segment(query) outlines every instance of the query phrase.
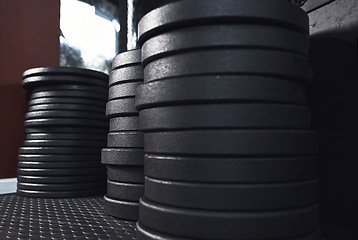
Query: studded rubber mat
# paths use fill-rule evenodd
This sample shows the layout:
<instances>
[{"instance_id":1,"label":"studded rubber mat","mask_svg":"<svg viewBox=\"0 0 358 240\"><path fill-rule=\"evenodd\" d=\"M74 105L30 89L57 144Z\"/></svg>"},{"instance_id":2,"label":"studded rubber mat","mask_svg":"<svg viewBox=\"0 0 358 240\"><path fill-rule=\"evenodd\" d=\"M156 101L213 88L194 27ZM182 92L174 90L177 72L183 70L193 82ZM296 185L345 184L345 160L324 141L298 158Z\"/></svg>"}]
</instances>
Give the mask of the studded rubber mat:
<instances>
[{"instance_id":1,"label":"studded rubber mat","mask_svg":"<svg viewBox=\"0 0 358 240\"><path fill-rule=\"evenodd\" d=\"M0 195L0 238L9 240L16 239L49 239L53 240L58 239L88 239L99 240L110 239L135 240L135 222L126 221L114 219L103 212L102 203L104 197L70 198L55 199L45 198L29 198L18 196L15 194Z\"/></svg>"}]
</instances>

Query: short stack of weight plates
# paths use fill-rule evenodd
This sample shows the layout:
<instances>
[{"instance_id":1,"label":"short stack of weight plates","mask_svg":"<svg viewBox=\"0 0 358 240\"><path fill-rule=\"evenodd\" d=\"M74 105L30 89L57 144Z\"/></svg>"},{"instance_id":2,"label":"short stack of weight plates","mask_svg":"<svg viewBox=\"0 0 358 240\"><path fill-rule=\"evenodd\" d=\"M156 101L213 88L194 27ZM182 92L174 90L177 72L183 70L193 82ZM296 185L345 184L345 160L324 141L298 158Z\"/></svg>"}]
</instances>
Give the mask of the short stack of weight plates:
<instances>
[{"instance_id":1,"label":"short stack of weight plates","mask_svg":"<svg viewBox=\"0 0 358 240\"><path fill-rule=\"evenodd\" d=\"M25 139L23 145L19 150L18 161L18 188L17 193L22 196L55 198L60 197L82 197L102 194L105 189L106 170L101 164L101 149L106 143L106 135L108 131L108 121L105 116L105 106L108 95L108 75L100 72L85 69L62 67L42 67L28 70L24 72L22 85L28 94L28 111L25 116Z\"/></svg>"},{"instance_id":2,"label":"short stack of weight plates","mask_svg":"<svg viewBox=\"0 0 358 240\"><path fill-rule=\"evenodd\" d=\"M139 131L138 122L138 112L135 107L135 91L138 86L143 83L143 70L141 66L140 50L133 50L118 54L113 60L109 83L109 95L106 110L106 114L110 122L110 131L107 139L107 148L102 149L102 163L107 165L107 174L108 178L107 185L107 193L103 201L105 213L118 218L130 220L138 220L139 200L144 193L144 171L143 167L144 149L144 140L143 133Z\"/></svg>"},{"instance_id":3,"label":"short stack of weight plates","mask_svg":"<svg viewBox=\"0 0 358 240\"><path fill-rule=\"evenodd\" d=\"M251 239L319 240L320 236L318 220L317 139L316 132L310 130L310 111L307 107L305 85L311 80L311 70L307 59L308 43L308 16L294 4L275 0L200 0L194 1L186 0L167 5L152 11L143 17L139 23L139 41L142 47L142 63L144 70L144 84L137 88L136 106L139 111L139 125L144 134L145 152L145 193L140 202L139 220L137 224L137 239Z\"/></svg>"}]
</instances>

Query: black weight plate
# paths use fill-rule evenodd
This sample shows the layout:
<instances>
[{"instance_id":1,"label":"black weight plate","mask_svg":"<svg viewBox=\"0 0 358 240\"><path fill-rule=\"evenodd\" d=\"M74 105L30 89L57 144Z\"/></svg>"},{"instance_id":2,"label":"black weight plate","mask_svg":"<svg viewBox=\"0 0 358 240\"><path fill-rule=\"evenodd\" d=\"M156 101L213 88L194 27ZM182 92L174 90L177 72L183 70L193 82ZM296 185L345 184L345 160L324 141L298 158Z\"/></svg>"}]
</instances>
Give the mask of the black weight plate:
<instances>
[{"instance_id":1,"label":"black weight plate","mask_svg":"<svg viewBox=\"0 0 358 240\"><path fill-rule=\"evenodd\" d=\"M68 75L74 77L79 76L83 76L96 78L101 79L105 81L108 80L108 75L104 73L97 71L88 69L71 67L38 67L40 68L35 68L29 69L24 72L22 77L25 78L32 76L36 76L57 75Z\"/></svg>"},{"instance_id":2,"label":"black weight plate","mask_svg":"<svg viewBox=\"0 0 358 240\"><path fill-rule=\"evenodd\" d=\"M85 133L30 133L25 135L25 139L28 140L79 140L84 141L82 140L93 141L106 141L106 135L102 134L104 135Z\"/></svg>"},{"instance_id":3,"label":"black weight plate","mask_svg":"<svg viewBox=\"0 0 358 240\"><path fill-rule=\"evenodd\" d=\"M208 49L200 51L180 53L155 60L147 64L144 68L144 82L148 82L160 79L171 78L182 76L201 75L218 75L229 74L252 75L271 76L307 82L312 77L311 69L307 58L296 54L281 51L257 49L246 49L232 48L230 49Z\"/></svg>"},{"instance_id":4,"label":"black weight plate","mask_svg":"<svg viewBox=\"0 0 358 240\"><path fill-rule=\"evenodd\" d=\"M50 98L48 97L55 98L59 97L70 98L78 98L91 99L95 99L99 101L106 101L108 97L108 94L92 92L82 91L59 90L55 90L53 91L45 91L35 92L30 94L30 99L45 98Z\"/></svg>"},{"instance_id":5,"label":"black weight plate","mask_svg":"<svg viewBox=\"0 0 358 240\"><path fill-rule=\"evenodd\" d=\"M98 78L87 77L77 76L55 75L47 75L45 76L31 76L24 78L23 79L22 83L22 87L27 90L30 90L37 87L41 86L45 86L57 84L77 84L92 85L96 86L105 87L108 85L108 81L102 80Z\"/></svg>"},{"instance_id":6,"label":"black weight plate","mask_svg":"<svg viewBox=\"0 0 358 240\"><path fill-rule=\"evenodd\" d=\"M135 221L138 220L139 210L139 202L121 201L112 199L106 196L104 196L103 203L103 209L105 213L109 215L117 218Z\"/></svg>"},{"instance_id":7,"label":"black weight plate","mask_svg":"<svg viewBox=\"0 0 358 240\"><path fill-rule=\"evenodd\" d=\"M30 100L28 101L28 105L31 106L42 104L80 104L86 106L88 105L98 107L104 107L106 103L106 102L95 100L79 98L64 98L56 97L53 97L49 98L41 98Z\"/></svg>"},{"instance_id":8,"label":"black weight plate","mask_svg":"<svg viewBox=\"0 0 358 240\"><path fill-rule=\"evenodd\" d=\"M125 131L132 131L139 130L139 120L138 116L131 116L125 117L127 116L123 116L121 117L114 117L109 119L109 130L110 132Z\"/></svg>"},{"instance_id":9,"label":"black weight plate","mask_svg":"<svg viewBox=\"0 0 358 240\"><path fill-rule=\"evenodd\" d=\"M108 100L111 100L119 98L128 97L134 97L135 95L136 88L141 84L144 82L131 82L129 83L124 83L113 85L110 88L109 86Z\"/></svg>"},{"instance_id":10,"label":"black weight plate","mask_svg":"<svg viewBox=\"0 0 358 240\"><path fill-rule=\"evenodd\" d=\"M28 111L25 115L25 119L33 119L54 118L70 118L87 119L85 120L80 120L82 121L86 121L88 119L93 119L100 120L102 119L105 123L106 121L106 117L104 113L87 112L59 110L51 110L47 111Z\"/></svg>"},{"instance_id":11,"label":"black weight plate","mask_svg":"<svg viewBox=\"0 0 358 240\"><path fill-rule=\"evenodd\" d=\"M98 161L69 161L65 162L51 161L23 161L19 160L17 164L18 168L49 168L53 169L66 168L85 168L98 167L102 167L101 163Z\"/></svg>"},{"instance_id":12,"label":"black weight plate","mask_svg":"<svg viewBox=\"0 0 358 240\"><path fill-rule=\"evenodd\" d=\"M132 82L143 82L143 69L141 65L137 63L137 65L128 66L120 68L115 69L110 72L109 81L109 86L111 86L115 84L125 83Z\"/></svg>"},{"instance_id":13,"label":"black weight plate","mask_svg":"<svg viewBox=\"0 0 358 240\"><path fill-rule=\"evenodd\" d=\"M41 191L52 191L50 192L59 191L72 191L77 190L79 191L84 190L105 188L106 185L102 182L95 182L75 183L60 184L36 183L28 183L19 181L17 184L18 189L26 190Z\"/></svg>"},{"instance_id":14,"label":"black weight plate","mask_svg":"<svg viewBox=\"0 0 358 240\"><path fill-rule=\"evenodd\" d=\"M66 151L63 151L62 155L61 153L53 154L39 154L34 151L30 154L19 154L18 157L18 161L29 162L61 162L65 164L65 162L75 162L79 161L83 162L92 161L96 161L100 162L100 159L99 150L95 150L98 151L94 154L88 154L84 152L83 154L69 154L68 155ZM20 151L23 152L23 150Z\"/></svg>"},{"instance_id":15,"label":"black weight plate","mask_svg":"<svg viewBox=\"0 0 358 240\"><path fill-rule=\"evenodd\" d=\"M88 190L84 190L64 191L44 191L26 190L18 188L17 190L17 194L21 196L27 197L31 197L52 198L72 198L81 197L96 196L103 195L105 191L105 188L94 189Z\"/></svg>"},{"instance_id":16,"label":"black weight plate","mask_svg":"<svg viewBox=\"0 0 358 240\"><path fill-rule=\"evenodd\" d=\"M319 187L318 180L313 180L297 182L279 183L238 184L236 183L198 183L161 180L148 177L145 177L145 197L152 201L179 207L200 209L223 210L241 210L245 211L278 210L295 208L307 206L318 202Z\"/></svg>"},{"instance_id":17,"label":"black weight plate","mask_svg":"<svg viewBox=\"0 0 358 240\"><path fill-rule=\"evenodd\" d=\"M179 208L153 202L145 198L141 198L139 207L140 221L143 225L154 230L164 233L191 238L210 239L289 239L306 235L318 229L318 206L314 205L301 208L278 211L215 211Z\"/></svg>"},{"instance_id":18,"label":"black weight plate","mask_svg":"<svg viewBox=\"0 0 358 240\"><path fill-rule=\"evenodd\" d=\"M99 175L91 175L71 176L33 176L28 174L26 175L22 174L17 176L18 181L20 181L30 183L58 183L56 184L63 183L68 183L66 184L73 183L82 183L86 182L95 181L101 182L105 184L106 182L106 178L107 178L105 174Z\"/></svg>"},{"instance_id":19,"label":"black weight plate","mask_svg":"<svg viewBox=\"0 0 358 240\"><path fill-rule=\"evenodd\" d=\"M141 49L133 49L135 50L131 50L124 52L120 53L113 58L112 65L112 69L125 66L125 65L129 65L137 63L141 63Z\"/></svg>"},{"instance_id":20,"label":"black weight plate","mask_svg":"<svg viewBox=\"0 0 358 240\"><path fill-rule=\"evenodd\" d=\"M57 85L43 86L35 88L31 90L32 93L36 92L51 91L63 90L72 91L85 91L99 93L108 94L108 88L106 87L91 86L85 85L65 84L59 84Z\"/></svg>"},{"instance_id":21,"label":"black weight plate","mask_svg":"<svg viewBox=\"0 0 358 240\"><path fill-rule=\"evenodd\" d=\"M138 115L138 112L135 107L135 98L124 98L122 99L117 99L108 101L106 107L106 116L112 118L112 117L125 116L129 116Z\"/></svg>"},{"instance_id":22,"label":"black weight plate","mask_svg":"<svg viewBox=\"0 0 358 240\"><path fill-rule=\"evenodd\" d=\"M17 171L18 175L22 175L41 176L71 176L92 175L98 175L103 174L105 173L105 169L103 166L102 168L98 167L94 167L92 168L68 168L54 169L46 168L48 169L42 168L36 168L38 169L30 168L18 168Z\"/></svg>"},{"instance_id":23,"label":"black weight plate","mask_svg":"<svg viewBox=\"0 0 358 240\"><path fill-rule=\"evenodd\" d=\"M116 182L108 180L107 183L107 196L110 198L118 200L133 201L139 201L140 197L144 196L144 184L136 183L126 183Z\"/></svg>"},{"instance_id":24,"label":"black weight plate","mask_svg":"<svg viewBox=\"0 0 358 240\"><path fill-rule=\"evenodd\" d=\"M78 104L37 104L39 105L35 105L29 106L28 110L29 112L34 111L42 111L61 110L72 111L91 112L102 113L104 116L105 108L105 107L94 106Z\"/></svg>"},{"instance_id":25,"label":"black weight plate","mask_svg":"<svg viewBox=\"0 0 358 240\"><path fill-rule=\"evenodd\" d=\"M18 151L20 155L23 154L37 154L41 155L42 154L50 154L71 155L79 155L98 154L100 157L100 150L96 148L89 148L69 147L20 147Z\"/></svg>"},{"instance_id":26,"label":"black weight plate","mask_svg":"<svg viewBox=\"0 0 358 240\"><path fill-rule=\"evenodd\" d=\"M206 24L225 23L249 23L280 26L296 30L306 35L309 33L309 24L307 14L300 8L289 3L284 3L280 1L240 0L225 0L220 2L213 0L202 0L198 1L182 1L174 3L156 9L143 16L138 25L138 35L140 44L152 37L161 33L175 28Z\"/></svg>"},{"instance_id":27,"label":"black weight plate","mask_svg":"<svg viewBox=\"0 0 358 240\"><path fill-rule=\"evenodd\" d=\"M24 126L32 128L33 127L46 127L53 126L51 127L57 126L57 127L61 126L72 127L76 126L81 127L93 127L104 128L104 129L108 128L108 123L104 120L91 119L71 118L42 118L40 119L29 119L24 121Z\"/></svg>"},{"instance_id":28,"label":"black weight plate","mask_svg":"<svg viewBox=\"0 0 358 240\"><path fill-rule=\"evenodd\" d=\"M273 155L277 156L298 155L304 156L316 154L318 150L317 133L313 131L287 130L207 130L203 131L161 132L150 133L146 133L144 137L145 147L145 151L149 153L187 154L196 155L217 155L226 156L231 155L254 156L268 156Z\"/></svg>"},{"instance_id":29,"label":"black weight plate","mask_svg":"<svg viewBox=\"0 0 358 240\"><path fill-rule=\"evenodd\" d=\"M143 166L144 162L143 163L144 155L144 149L122 148L103 148L101 154L101 161L103 164L116 165L137 166Z\"/></svg>"},{"instance_id":30,"label":"black weight plate","mask_svg":"<svg viewBox=\"0 0 358 240\"><path fill-rule=\"evenodd\" d=\"M177 181L231 183L244 183L281 182L302 181L317 178L318 169L317 164L317 157L297 157L253 158L195 157L170 156L146 154L144 158L145 163L144 165L145 175L156 178Z\"/></svg>"},{"instance_id":31,"label":"black weight plate","mask_svg":"<svg viewBox=\"0 0 358 240\"><path fill-rule=\"evenodd\" d=\"M75 127L51 126L37 126L33 127L29 127L25 128L25 132L26 134L39 133L43 134L44 133L48 134L57 133L61 134L64 133L69 134L67 133L74 134L90 134L97 135L101 137L106 137L107 132L108 133L107 129L91 127L92 128L77 126L79 127Z\"/></svg>"},{"instance_id":32,"label":"black weight plate","mask_svg":"<svg viewBox=\"0 0 358 240\"><path fill-rule=\"evenodd\" d=\"M106 141L96 141L76 140L26 140L22 143L24 147L56 147L88 147L101 148L106 146Z\"/></svg>"},{"instance_id":33,"label":"black weight plate","mask_svg":"<svg viewBox=\"0 0 358 240\"><path fill-rule=\"evenodd\" d=\"M299 82L275 78L256 76L193 76L191 77L184 77L161 81L150 82L139 86L136 91L136 105L137 109L141 109L158 106L183 104L192 103L247 102L260 102L283 103L302 105L307 105L306 88Z\"/></svg>"},{"instance_id":34,"label":"black weight plate","mask_svg":"<svg viewBox=\"0 0 358 240\"><path fill-rule=\"evenodd\" d=\"M154 36L143 43L142 50L142 62L143 66L154 59L160 58L161 55L169 55L179 51L186 51L213 48L233 47L242 48L259 48L274 49L291 52L306 56L308 55L308 48L309 44L308 37L297 32L289 29L267 25L241 24L224 24L222 25L203 25L177 29Z\"/></svg>"},{"instance_id":35,"label":"black weight plate","mask_svg":"<svg viewBox=\"0 0 358 240\"><path fill-rule=\"evenodd\" d=\"M136 240L188 240L192 238L186 238L177 236L173 236L166 234L161 233L145 227L142 225L140 221L136 223L136 230L137 228L136 235ZM316 231L304 237L292 238L289 240L321 240L321 234L320 230L316 230Z\"/></svg>"},{"instance_id":36,"label":"black weight plate","mask_svg":"<svg viewBox=\"0 0 358 240\"><path fill-rule=\"evenodd\" d=\"M108 134L107 141L107 147L114 148L144 148L144 136L142 132L136 131L126 131L122 132L112 132Z\"/></svg>"},{"instance_id":37,"label":"black weight plate","mask_svg":"<svg viewBox=\"0 0 358 240\"><path fill-rule=\"evenodd\" d=\"M127 183L140 183L144 184L144 171L143 166L139 167L127 166L107 165L107 170L108 180Z\"/></svg>"},{"instance_id":38,"label":"black weight plate","mask_svg":"<svg viewBox=\"0 0 358 240\"><path fill-rule=\"evenodd\" d=\"M223 104L189 105L168 106L141 110L139 113L139 121L140 129L145 132L152 131L168 130L189 129L222 128L253 128L294 129L310 129L310 111L307 107L283 104L270 104L240 103L238 104Z\"/></svg>"}]
</instances>

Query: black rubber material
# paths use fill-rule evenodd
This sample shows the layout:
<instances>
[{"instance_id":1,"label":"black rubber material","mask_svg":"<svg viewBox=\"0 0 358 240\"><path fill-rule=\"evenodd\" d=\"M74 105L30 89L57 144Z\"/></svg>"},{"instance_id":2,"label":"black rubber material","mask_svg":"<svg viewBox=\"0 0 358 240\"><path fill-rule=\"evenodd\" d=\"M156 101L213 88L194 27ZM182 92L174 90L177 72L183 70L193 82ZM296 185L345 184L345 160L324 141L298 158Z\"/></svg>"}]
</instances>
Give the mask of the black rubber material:
<instances>
[{"instance_id":1,"label":"black rubber material","mask_svg":"<svg viewBox=\"0 0 358 240\"><path fill-rule=\"evenodd\" d=\"M145 227L139 222L137 222L136 227L136 240L188 240L191 238L186 238L177 236L173 236L166 234L161 233ZM317 230L311 234L308 235L303 237L293 238L289 240L321 240L321 234L320 230Z\"/></svg>"},{"instance_id":2,"label":"black rubber material","mask_svg":"<svg viewBox=\"0 0 358 240\"><path fill-rule=\"evenodd\" d=\"M70 84L66 84L62 85L58 84L59 85L54 85L38 87L34 89L31 90L31 93L37 92L48 91L66 90L67 91L85 91L99 93L108 94L108 88L95 86L81 85Z\"/></svg>"},{"instance_id":3,"label":"black rubber material","mask_svg":"<svg viewBox=\"0 0 358 240\"><path fill-rule=\"evenodd\" d=\"M45 183L49 184L49 183L53 184L53 183L57 184L64 183L70 184L71 183L84 183L94 181L99 181L104 183L105 184L107 178L105 174L101 175L93 175L69 176L32 176L31 174L27 174L27 175L22 174L17 176L18 181L20 181L30 183Z\"/></svg>"},{"instance_id":4,"label":"black rubber material","mask_svg":"<svg viewBox=\"0 0 358 240\"><path fill-rule=\"evenodd\" d=\"M117 181L115 182L132 183L139 183L144 184L144 171L143 166L139 167L127 166L107 165L107 170L108 180Z\"/></svg>"},{"instance_id":5,"label":"black rubber material","mask_svg":"<svg viewBox=\"0 0 358 240\"><path fill-rule=\"evenodd\" d=\"M250 210L254 211L263 210L278 210L302 207L318 203L319 186L317 180L312 180L299 182L279 183L238 184L232 183L201 183L181 182L155 179L149 177L145 177L145 195L147 199L164 204L179 207L200 209L223 210L239 210L246 211Z\"/></svg>"},{"instance_id":6,"label":"black rubber material","mask_svg":"<svg viewBox=\"0 0 358 240\"><path fill-rule=\"evenodd\" d=\"M49 75L45 76L30 76L23 79L22 83L22 87L27 90L30 90L39 86L41 86L55 84L77 84L92 85L96 86L105 87L108 85L108 81L102 80L98 78L85 77L81 76L76 76L56 75Z\"/></svg>"},{"instance_id":7,"label":"black rubber material","mask_svg":"<svg viewBox=\"0 0 358 240\"><path fill-rule=\"evenodd\" d=\"M102 113L104 116L105 111L105 107L92 106L88 105L76 104L37 104L39 105L35 105L29 106L28 111L28 112L37 111L42 111L61 110L71 111L84 112L89 112Z\"/></svg>"},{"instance_id":8,"label":"black rubber material","mask_svg":"<svg viewBox=\"0 0 358 240\"><path fill-rule=\"evenodd\" d=\"M35 152L37 151L33 151L33 153L29 154L19 154L18 157L18 161L29 162L61 162L65 164L65 162L76 162L80 161L83 162L92 161L96 161L100 162L100 159L99 150L97 150L98 152L90 154L84 152L83 154L75 154L71 155L64 151L61 155L61 153L57 154L40 154ZM22 149L21 152L23 152Z\"/></svg>"},{"instance_id":9,"label":"black rubber material","mask_svg":"<svg viewBox=\"0 0 358 240\"><path fill-rule=\"evenodd\" d=\"M45 191L25 190L17 188L17 194L21 196L28 197L33 197L54 198L71 198L80 197L93 196L97 196L101 195L105 192L105 188L92 189L88 190L83 190L63 191Z\"/></svg>"},{"instance_id":10,"label":"black rubber material","mask_svg":"<svg viewBox=\"0 0 358 240\"><path fill-rule=\"evenodd\" d=\"M144 82L131 82L129 83L125 83L113 85L110 88L109 86L108 100L111 100L119 98L128 97L134 97L135 95L135 91L138 86Z\"/></svg>"},{"instance_id":11,"label":"black rubber material","mask_svg":"<svg viewBox=\"0 0 358 240\"><path fill-rule=\"evenodd\" d=\"M277 211L245 211L241 212L237 211L214 211L190 209L171 207L167 205L155 203L144 198L140 199L140 222L145 226L159 232L196 239L264 239L289 239L309 234L318 229L318 206L314 205L296 209Z\"/></svg>"},{"instance_id":12,"label":"black rubber material","mask_svg":"<svg viewBox=\"0 0 358 240\"><path fill-rule=\"evenodd\" d=\"M18 168L36 168L34 169L41 168L59 169L64 168L85 168L98 167L102 167L101 163L98 161L69 161L65 162L51 161L23 161L19 160L17 164Z\"/></svg>"},{"instance_id":13,"label":"black rubber material","mask_svg":"<svg viewBox=\"0 0 358 240\"><path fill-rule=\"evenodd\" d=\"M141 109L158 106L194 103L245 102L286 103L288 104L307 105L306 88L299 82L275 78L256 76L193 76L191 77L184 77L147 83L139 86L136 91L136 105L137 109Z\"/></svg>"},{"instance_id":14,"label":"black rubber material","mask_svg":"<svg viewBox=\"0 0 358 240\"><path fill-rule=\"evenodd\" d=\"M100 155L100 151L102 151L98 148L89 148L69 147L20 147L18 152L20 153L18 154L60 154L65 156L66 155L81 155L98 154L99 157Z\"/></svg>"},{"instance_id":15,"label":"black rubber material","mask_svg":"<svg viewBox=\"0 0 358 240\"><path fill-rule=\"evenodd\" d=\"M51 191L49 192L58 191L70 191L79 190L79 191L83 190L96 189L105 188L105 184L102 182L95 182L75 183L60 184L34 183L19 182L17 184L18 188L23 190L44 191Z\"/></svg>"},{"instance_id":16,"label":"black rubber material","mask_svg":"<svg viewBox=\"0 0 358 240\"><path fill-rule=\"evenodd\" d=\"M86 112L75 111L57 110L49 110L47 111L28 111L25 115L25 119L33 119L54 118L72 118L77 119L75 118L86 119L93 119L106 121L106 117L104 113ZM84 121L88 121L86 120L81 120Z\"/></svg>"},{"instance_id":17,"label":"black rubber material","mask_svg":"<svg viewBox=\"0 0 358 240\"><path fill-rule=\"evenodd\" d=\"M98 148L105 147L106 145L106 141L97 141L77 140L27 140L23 141L23 146L26 147L76 147L91 147Z\"/></svg>"},{"instance_id":18,"label":"black rubber material","mask_svg":"<svg viewBox=\"0 0 358 240\"><path fill-rule=\"evenodd\" d=\"M160 79L180 77L182 76L205 75L226 75L230 74L245 75L253 75L283 78L307 82L311 79L312 75L310 65L307 58L296 54L271 50L253 49L208 49L200 51L180 53L152 61L144 67L144 82L148 82Z\"/></svg>"},{"instance_id":19,"label":"black rubber material","mask_svg":"<svg viewBox=\"0 0 358 240\"><path fill-rule=\"evenodd\" d=\"M135 64L137 65L133 65L115 69L111 71L109 78L109 86L111 86L116 84L132 82L143 82L143 69L141 65L139 64Z\"/></svg>"},{"instance_id":20,"label":"black rubber material","mask_svg":"<svg viewBox=\"0 0 358 240\"><path fill-rule=\"evenodd\" d=\"M258 183L302 181L317 178L318 168L317 157L301 157L249 158L201 157L193 157L171 156L146 154L144 159L145 163L144 165L145 175L151 177L176 181L204 182L209 183L213 182L220 183Z\"/></svg>"},{"instance_id":21,"label":"black rubber material","mask_svg":"<svg viewBox=\"0 0 358 240\"><path fill-rule=\"evenodd\" d=\"M54 169L46 168L48 169L43 168L39 169L29 168L18 168L17 172L19 176L20 175L42 176L70 176L91 175L99 175L105 173L105 168L103 167L95 167L91 168L68 168Z\"/></svg>"},{"instance_id":22,"label":"black rubber material","mask_svg":"<svg viewBox=\"0 0 358 240\"><path fill-rule=\"evenodd\" d=\"M139 130L139 120L138 116L124 116L120 117L114 117L109 119L109 130L110 132L125 131L132 131Z\"/></svg>"},{"instance_id":23,"label":"black rubber material","mask_svg":"<svg viewBox=\"0 0 358 240\"><path fill-rule=\"evenodd\" d=\"M139 202L121 201L112 199L106 196L104 196L103 203L103 209L105 213L114 217L127 220L136 221L138 220L139 210Z\"/></svg>"},{"instance_id":24,"label":"black rubber material","mask_svg":"<svg viewBox=\"0 0 358 240\"><path fill-rule=\"evenodd\" d=\"M142 132L136 131L126 131L122 132L112 132L108 134L107 141L107 147L112 148L144 148L144 135Z\"/></svg>"},{"instance_id":25,"label":"black rubber material","mask_svg":"<svg viewBox=\"0 0 358 240\"><path fill-rule=\"evenodd\" d=\"M135 240L135 222L116 219L103 213L103 196L96 196L80 198L55 199L41 198L28 198L19 196L15 193L0 195L1 236L2 240L41 240L67 240L71 239L82 240L112 240L116 239L125 240Z\"/></svg>"},{"instance_id":26,"label":"black rubber material","mask_svg":"<svg viewBox=\"0 0 358 240\"><path fill-rule=\"evenodd\" d=\"M126 183L116 182L108 180L107 183L107 196L110 198L118 200L133 201L139 201L140 197L144 196L144 184L132 183Z\"/></svg>"},{"instance_id":27,"label":"black rubber material","mask_svg":"<svg viewBox=\"0 0 358 240\"><path fill-rule=\"evenodd\" d=\"M129 116L138 115L138 112L135 107L135 98L124 98L122 99L117 99L108 101L106 107L106 116L111 118L114 117L125 116Z\"/></svg>"},{"instance_id":28,"label":"black rubber material","mask_svg":"<svg viewBox=\"0 0 358 240\"><path fill-rule=\"evenodd\" d=\"M37 133L44 133L49 134L56 133L61 134L65 133L76 134L90 134L97 135L101 137L106 137L107 132L108 133L107 129L91 127L92 128L77 126L79 127L75 127L51 126L36 126L34 127L29 127L25 128L25 132L26 134Z\"/></svg>"},{"instance_id":29,"label":"black rubber material","mask_svg":"<svg viewBox=\"0 0 358 240\"><path fill-rule=\"evenodd\" d=\"M68 75L73 77L78 76L83 76L96 78L101 79L105 81L108 80L108 75L104 73L97 71L88 69L69 67L41 67L37 68L34 68L26 70L21 77L26 78L32 76L56 75Z\"/></svg>"},{"instance_id":30,"label":"black rubber material","mask_svg":"<svg viewBox=\"0 0 358 240\"><path fill-rule=\"evenodd\" d=\"M263 2L259 0L227 0L218 2L214 0L202 0L200 1L182 1L170 4L156 9L148 13L139 21L138 28L138 33L139 43L141 44L148 39L163 32L181 27L185 27L197 25L225 23L237 23L239 24L250 23L279 26L294 29L306 35L309 33L309 24L307 14L300 8L290 3L286 3L279 1L267 1Z\"/></svg>"},{"instance_id":31,"label":"black rubber material","mask_svg":"<svg viewBox=\"0 0 358 240\"><path fill-rule=\"evenodd\" d=\"M264 128L283 129L309 129L311 116L309 108L300 106L281 104L251 104L240 103L238 104L223 104L189 105L168 106L141 110L139 113L139 123L141 130L145 132L152 131L168 130L189 129L224 128L241 128L260 129Z\"/></svg>"},{"instance_id":32,"label":"black rubber material","mask_svg":"<svg viewBox=\"0 0 358 240\"><path fill-rule=\"evenodd\" d=\"M101 162L104 164L115 165L136 166L143 166L144 162L143 163L144 155L144 149L128 148L103 148L101 154Z\"/></svg>"},{"instance_id":33,"label":"black rubber material","mask_svg":"<svg viewBox=\"0 0 358 240\"><path fill-rule=\"evenodd\" d=\"M28 101L28 105L31 106L37 105L40 104L80 104L86 106L88 105L98 107L104 108L106 103L106 102L91 99L77 98L64 98L56 97L52 97L50 98L41 98L30 100Z\"/></svg>"},{"instance_id":34,"label":"black rubber material","mask_svg":"<svg viewBox=\"0 0 358 240\"><path fill-rule=\"evenodd\" d=\"M136 63L140 63L141 61L141 49L133 49L135 50L131 50L124 52L120 53L113 58L112 65L112 69L119 68L117 67L122 67L126 65L130 65Z\"/></svg>"},{"instance_id":35,"label":"black rubber material","mask_svg":"<svg viewBox=\"0 0 358 240\"><path fill-rule=\"evenodd\" d=\"M177 29L154 36L143 43L142 50L142 65L144 66L149 62L160 57L162 55L170 55L180 51L194 51L202 49L231 47L238 48L257 48L274 49L282 51L293 52L302 55L307 56L309 43L307 36L292 30L268 25L240 24L224 24L220 25L203 25Z\"/></svg>"},{"instance_id":36,"label":"black rubber material","mask_svg":"<svg viewBox=\"0 0 358 240\"><path fill-rule=\"evenodd\" d=\"M287 130L207 130L203 131L161 132L150 133L146 133L144 137L145 147L145 152L150 153L177 154L202 155L217 155L226 156L230 155L253 156L285 156L289 155L294 156L304 156L317 154L318 150L318 144L317 133L313 131Z\"/></svg>"},{"instance_id":37,"label":"black rubber material","mask_svg":"<svg viewBox=\"0 0 358 240\"><path fill-rule=\"evenodd\" d=\"M93 141L106 141L106 135L102 134L104 135L85 133L30 133L25 135L25 139L28 140L79 140L84 141L82 140Z\"/></svg>"},{"instance_id":38,"label":"black rubber material","mask_svg":"<svg viewBox=\"0 0 358 240\"><path fill-rule=\"evenodd\" d=\"M86 127L90 126L93 127L104 128L104 129L108 128L108 124L105 119L102 120L92 119L70 118L43 118L39 119L31 119L25 120L24 125L26 127L50 127L58 126L56 127L63 126L70 127L77 126L82 127L86 126Z\"/></svg>"},{"instance_id":39,"label":"black rubber material","mask_svg":"<svg viewBox=\"0 0 358 240\"><path fill-rule=\"evenodd\" d=\"M31 93L30 98L30 99L45 98L54 97L75 98L94 99L98 100L99 101L106 101L108 97L108 94L102 93L84 91L58 90L54 90L52 91L43 91Z\"/></svg>"}]
</instances>

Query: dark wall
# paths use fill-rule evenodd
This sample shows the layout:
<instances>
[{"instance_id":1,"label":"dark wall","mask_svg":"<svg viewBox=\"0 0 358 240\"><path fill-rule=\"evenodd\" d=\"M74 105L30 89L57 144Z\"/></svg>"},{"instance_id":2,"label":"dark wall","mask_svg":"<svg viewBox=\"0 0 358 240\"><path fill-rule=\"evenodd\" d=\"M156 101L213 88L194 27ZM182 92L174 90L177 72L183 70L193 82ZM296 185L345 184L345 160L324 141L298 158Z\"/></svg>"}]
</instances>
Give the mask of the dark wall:
<instances>
[{"instance_id":1,"label":"dark wall","mask_svg":"<svg viewBox=\"0 0 358 240\"><path fill-rule=\"evenodd\" d=\"M24 70L31 68L41 66L59 66L59 37L60 33L59 28L60 0L10 0L12 1L2 0L0 3L0 114L0 178L16 177L17 153L19 148L22 144L24 136L24 116L26 109L25 91L21 87L21 77Z\"/></svg>"},{"instance_id":2,"label":"dark wall","mask_svg":"<svg viewBox=\"0 0 358 240\"><path fill-rule=\"evenodd\" d=\"M358 2L354 0L342 0L332 2L310 13L311 41L310 58L314 75L314 80L310 90L310 99L313 126L319 133L319 145L320 149L319 158L320 200L320 220L322 232L326 240L358 239L358 222L356 218L358 214L358 176L357 172L358 166L358 143L357 139L358 131L358 52L357 48L358 42Z\"/></svg>"}]
</instances>

